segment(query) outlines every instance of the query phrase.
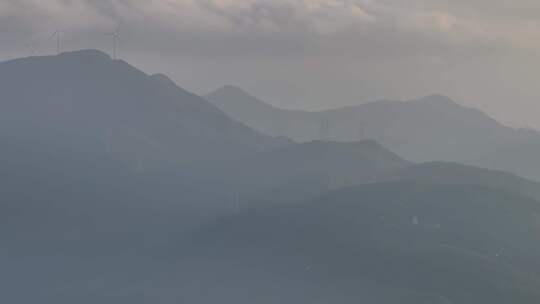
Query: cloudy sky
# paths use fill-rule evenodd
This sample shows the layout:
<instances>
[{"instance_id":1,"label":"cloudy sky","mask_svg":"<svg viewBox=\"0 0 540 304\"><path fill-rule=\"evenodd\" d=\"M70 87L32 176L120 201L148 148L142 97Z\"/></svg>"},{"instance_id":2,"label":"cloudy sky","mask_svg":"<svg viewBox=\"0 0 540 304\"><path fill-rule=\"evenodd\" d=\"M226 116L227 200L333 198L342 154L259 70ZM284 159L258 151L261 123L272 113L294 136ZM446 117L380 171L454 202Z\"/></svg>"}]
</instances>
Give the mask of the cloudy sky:
<instances>
[{"instance_id":1,"label":"cloudy sky","mask_svg":"<svg viewBox=\"0 0 540 304\"><path fill-rule=\"evenodd\" d=\"M292 108L321 109L379 99L409 99L433 93L446 94L460 103L480 108L506 123L540 128L540 1L536 0L0 0L0 60L29 55L27 44L34 43L37 54L52 54L55 49L55 42L47 39L57 29L64 29L63 50L94 48L110 52L112 42L103 34L119 27L121 34L120 57L150 73L161 72L170 75L180 86L198 93L205 93L224 84L238 85L275 105Z\"/></svg>"}]
</instances>

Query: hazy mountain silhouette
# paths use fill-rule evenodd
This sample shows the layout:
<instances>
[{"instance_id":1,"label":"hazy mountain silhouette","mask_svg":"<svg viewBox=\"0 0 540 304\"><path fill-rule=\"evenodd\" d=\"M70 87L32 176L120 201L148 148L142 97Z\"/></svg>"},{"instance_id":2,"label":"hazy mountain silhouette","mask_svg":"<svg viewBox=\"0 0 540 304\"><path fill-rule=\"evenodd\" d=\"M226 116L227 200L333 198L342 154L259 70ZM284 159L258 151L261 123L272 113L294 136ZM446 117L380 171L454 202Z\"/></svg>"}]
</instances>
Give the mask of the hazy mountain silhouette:
<instances>
[{"instance_id":1,"label":"hazy mountain silhouette","mask_svg":"<svg viewBox=\"0 0 540 304\"><path fill-rule=\"evenodd\" d=\"M150 76L121 60L112 60L107 54L94 50L84 50L53 56L24 58L0 63L0 90L3 96L0 106L1 128L5 136L33 139L56 144L76 146L80 149L94 149L130 159L162 158L186 162L194 160L234 158L267 147L278 146L286 141L263 135L231 119L218 109L205 100L180 88L163 75Z\"/></svg>"},{"instance_id":2,"label":"hazy mountain silhouette","mask_svg":"<svg viewBox=\"0 0 540 304\"><path fill-rule=\"evenodd\" d=\"M263 135L233 120L205 100L178 87L163 75L149 76L122 61L114 60L100 51L87 50L52 56L25 58L0 63L0 142L3 147L0 152L1 234L1 257L7 252L16 256L94 257L127 253L144 256L146 251L169 241L182 238L188 230L215 216L232 213L227 196L230 190L195 171L193 167L207 167L215 161L236 159L290 142Z\"/></svg>"},{"instance_id":3,"label":"hazy mountain silhouette","mask_svg":"<svg viewBox=\"0 0 540 304\"><path fill-rule=\"evenodd\" d=\"M238 182L233 187L248 196L245 200L260 200L270 202L290 202L309 198L336 189L381 182L404 182L429 183L441 185L467 185L501 190L540 200L540 184L506 172L448 162L412 163L401 158L373 140L367 140L362 142L342 143L317 141L289 146L258 154L239 163L233 163L221 172L235 172L229 176L228 182Z\"/></svg>"},{"instance_id":4,"label":"hazy mountain silhouette","mask_svg":"<svg viewBox=\"0 0 540 304\"><path fill-rule=\"evenodd\" d=\"M201 272L212 270L212 280L196 276L192 280L210 288L206 298L246 299L266 303L280 302L307 303L317 299L324 299L329 302L350 303L366 302L379 303L534 303L539 302L540 266L536 257L540 254L539 235L529 232L538 230L538 216L540 209L539 202L503 191L475 186L401 182L373 184L332 192L318 199L300 204L254 210L218 222L194 238L195 246L191 255ZM273 284L279 284L279 292L271 292ZM261 293L268 294L268 298L257 299ZM227 277L232 270L235 276ZM241 288L245 283L250 289ZM225 293L235 289L236 293Z\"/></svg>"},{"instance_id":5,"label":"hazy mountain silhouette","mask_svg":"<svg viewBox=\"0 0 540 304\"><path fill-rule=\"evenodd\" d=\"M183 302L310 303L319 301L349 303L361 301L379 303L538 303L539 248L536 233L540 209L538 184L510 174L451 163L414 163L404 159L374 140L332 142L326 139L295 144L286 139L264 135L233 119L207 101L180 88L163 75L150 76L125 63L97 51L87 50L53 56L26 58L0 63L0 166L0 269L1 298L17 302L86 303L172 303ZM449 102L436 96L437 102L418 103L418 108L447 107ZM403 103L384 102L368 105L386 114L386 103L394 107L409 107ZM321 125L320 113L292 112L306 116L318 129ZM324 123L322 132L332 132L332 123ZM417 114L406 114L404 121Z\"/></svg>"},{"instance_id":6,"label":"hazy mountain silhouette","mask_svg":"<svg viewBox=\"0 0 540 304\"><path fill-rule=\"evenodd\" d=\"M496 189L519 194L528 197L535 199L540 201L540 183L534 182L503 171L492 170L455 163L443 162L433 162L410 165L395 171L389 176L379 180L391 181L429 183L444 185L462 185L479 186L492 189Z\"/></svg>"},{"instance_id":7,"label":"hazy mountain silhouette","mask_svg":"<svg viewBox=\"0 0 540 304\"><path fill-rule=\"evenodd\" d=\"M276 136L286 136L300 142L315 140L352 141L374 139L400 156L413 161L449 161L464 162L474 165L509 171L525 177L540 180L540 168L533 164L539 163L536 155L540 155L540 133L528 130L516 129L504 126L480 111L462 106L442 95L432 95L416 100L405 102L383 100L359 105L318 112L279 109L263 102L236 87L225 86L205 97L232 117L262 132Z\"/></svg>"},{"instance_id":8,"label":"hazy mountain silhouette","mask_svg":"<svg viewBox=\"0 0 540 304\"><path fill-rule=\"evenodd\" d=\"M536 180L540 180L539 174L540 170L540 162L538 158L540 154L540 137L536 135L536 131L528 131L534 134L528 138L528 139L515 144L506 146L486 153L471 160L470 163L474 163L484 167L494 168L500 170L519 173L521 175Z\"/></svg>"},{"instance_id":9,"label":"hazy mountain silhouette","mask_svg":"<svg viewBox=\"0 0 540 304\"><path fill-rule=\"evenodd\" d=\"M298 142L307 142L315 140L327 140L336 139L329 136L321 136L321 129L324 122L324 116L317 112L312 112L297 110L286 110L269 105L237 87L228 85L206 95L204 97L233 118L246 124L266 134L288 134L288 137ZM354 137L355 141L367 139L360 137Z\"/></svg>"},{"instance_id":10,"label":"hazy mountain silhouette","mask_svg":"<svg viewBox=\"0 0 540 304\"><path fill-rule=\"evenodd\" d=\"M263 200L272 202L283 201L292 201L320 194L330 190L349 186L375 182L379 178L387 176L412 164L393 153L371 139L362 142L342 143L317 141L289 146L260 153L236 163L229 163L222 171L228 173L230 182L236 183L235 188L251 199Z\"/></svg>"}]
</instances>

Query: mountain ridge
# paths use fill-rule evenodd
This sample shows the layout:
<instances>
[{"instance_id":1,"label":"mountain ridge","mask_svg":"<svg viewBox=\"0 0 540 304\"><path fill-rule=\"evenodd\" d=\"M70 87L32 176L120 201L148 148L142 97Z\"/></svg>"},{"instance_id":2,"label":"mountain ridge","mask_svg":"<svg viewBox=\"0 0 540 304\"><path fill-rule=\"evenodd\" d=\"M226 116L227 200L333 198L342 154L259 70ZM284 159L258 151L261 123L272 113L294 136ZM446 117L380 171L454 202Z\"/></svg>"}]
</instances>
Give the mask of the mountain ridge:
<instances>
[{"instance_id":1,"label":"mountain ridge","mask_svg":"<svg viewBox=\"0 0 540 304\"><path fill-rule=\"evenodd\" d=\"M376 138L361 138L357 141L332 141L333 123L319 116L307 118L323 139L299 143L264 135L233 119L207 101L177 86L172 80L162 74L149 75L120 60L114 61L101 52L81 51L56 56L32 58L0 65L0 144L0 194L0 257L2 297L29 303L120 303L177 302L212 303L217 302L252 303L435 303L539 303L540 272L538 235L540 207L540 185L510 174L450 163L417 164L404 158ZM400 123L395 116L389 116L387 122ZM283 129L282 121L273 122Z\"/></svg>"},{"instance_id":2,"label":"mountain ridge","mask_svg":"<svg viewBox=\"0 0 540 304\"><path fill-rule=\"evenodd\" d=\"M445 96L436 94L409 101L380 100L361 104L314 112L282 109L269 105L247 93L241 95L239 87L218 90L205 96L208 100L234 118L266 134L285 136L299 142L318 140L346 142L374 139L406 159L417 162L446 161L463 163L493 169L508 171L530 179L540 180L540 168L533 152L511 152L516 156L502 155L496 151L508 151L512 147L524 146L530 142L540 142L540 132L522 129L515 129L504 125L478 109L464 106ZM524 159L517 156L521 154L528 156ZM533 169L526 167L525 163L532 165ZM230 95L230 91L237 92Z\"/></svg>"},{"instance_id":3,"label":"mountain ridge","mask_svg":"<svg viewBox=\"0 0 540 304\"><path fill-rule=\"evenodd\" d=\"M4 95L3 101L0 105L5 128L27 131L30 136L34 127L36 132L49 132L47 136L57 136L59 129L70 130L79 140L112 137L112 143L125 154L132 150L148 151L157 149L164 151L160 157L185 161L206 159L236 158L235 154L251 153L265 148L287 144L287 140L264 135L230 118L222 111L204 99L178 86L169 78L161 74L149 75L122 60L114 60L108 55L98 50L82 50L51 56L29 57L0 62L0 88ZM99 147L94 144L95 148L105 149L108 141ZM15 89L24 86L25 90ZM219 149L211 146L220 145Z\"/></svg>"}]
</instances>

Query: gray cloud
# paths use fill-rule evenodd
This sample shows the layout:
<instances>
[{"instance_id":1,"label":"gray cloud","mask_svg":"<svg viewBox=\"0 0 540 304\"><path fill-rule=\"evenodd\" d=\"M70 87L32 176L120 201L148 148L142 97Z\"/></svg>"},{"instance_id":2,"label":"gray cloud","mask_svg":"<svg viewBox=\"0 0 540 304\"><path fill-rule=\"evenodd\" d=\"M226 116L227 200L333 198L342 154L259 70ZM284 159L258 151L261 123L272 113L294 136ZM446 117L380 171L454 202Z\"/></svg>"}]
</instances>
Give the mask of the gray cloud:
<instances>
[{"instance_id":1,"label":"gray cloud","mask_svg":"<svg viewBox=\"0 0 540 304\"><path fill-rule=\"evenodd\" d=\"M238 84L277 104L290 107L322 108L354 103L377 98L411 98L434 92L447 94L461 102L479 107L508 122L540 125L539 91L535 88L540 63L536 55L540 50L540 2L533 0L508 1L503 0L408 0L100 0L0 0L0 56L4 59L28 54L24 45L31 41L40 42L40 53L52 53L55 43L46 40L56 28L65 29L64 49L91 48L110 50L110 41L103 33L120 27L122 33L121 56L150 72L166 72L183 86L198 92L204 92L225 83Z\"/></svg>"}]
</instances>

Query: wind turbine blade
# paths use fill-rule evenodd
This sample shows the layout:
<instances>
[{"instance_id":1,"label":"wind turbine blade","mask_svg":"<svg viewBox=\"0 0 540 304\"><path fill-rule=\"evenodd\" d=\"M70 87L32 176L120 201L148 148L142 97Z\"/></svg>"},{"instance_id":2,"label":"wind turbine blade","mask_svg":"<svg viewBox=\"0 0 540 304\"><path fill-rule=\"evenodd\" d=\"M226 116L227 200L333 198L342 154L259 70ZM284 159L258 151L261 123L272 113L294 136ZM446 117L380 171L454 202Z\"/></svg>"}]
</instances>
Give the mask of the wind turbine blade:
<instances>
[{"instance_id":1,"label":"wind turbine blade","mask_svg":"<svg viewBox=\"0 0 540 304\"><path fill-rule=\"evenodd\" d=\"M47 39L49 40L53 39L55 36L59 34L59 31L57 30Z\"/></svg>"}]
</instances>

